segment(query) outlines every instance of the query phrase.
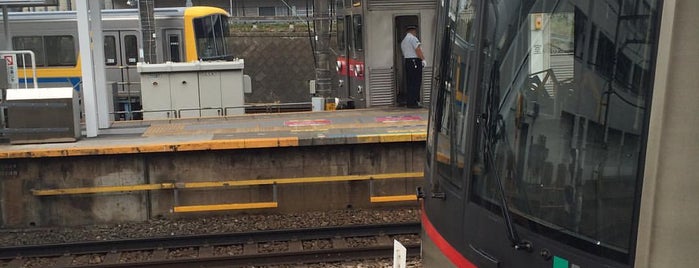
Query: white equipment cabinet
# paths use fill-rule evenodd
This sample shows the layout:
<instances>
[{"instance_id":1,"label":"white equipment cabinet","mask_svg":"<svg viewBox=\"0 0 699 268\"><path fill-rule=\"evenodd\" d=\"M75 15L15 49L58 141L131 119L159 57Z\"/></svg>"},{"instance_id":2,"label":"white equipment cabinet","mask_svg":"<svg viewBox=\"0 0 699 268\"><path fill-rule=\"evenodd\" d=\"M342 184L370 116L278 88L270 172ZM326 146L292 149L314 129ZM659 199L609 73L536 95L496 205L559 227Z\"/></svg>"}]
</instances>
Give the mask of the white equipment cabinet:
<instances>
[{"instance_id":1,"label":"white equipment cabinet","mask_svg":"<svg viewBox=\"0 0 699 268\"><path fill-rule=\"evenodd\" d=\"M241 58L233 61L200 62L148 64L138 63L137 69L141 77L142 106L144 111L143 119L151 119L183 118L244 114L244 77L243 72L244 62Z\"/></svg>"}]
</instances>

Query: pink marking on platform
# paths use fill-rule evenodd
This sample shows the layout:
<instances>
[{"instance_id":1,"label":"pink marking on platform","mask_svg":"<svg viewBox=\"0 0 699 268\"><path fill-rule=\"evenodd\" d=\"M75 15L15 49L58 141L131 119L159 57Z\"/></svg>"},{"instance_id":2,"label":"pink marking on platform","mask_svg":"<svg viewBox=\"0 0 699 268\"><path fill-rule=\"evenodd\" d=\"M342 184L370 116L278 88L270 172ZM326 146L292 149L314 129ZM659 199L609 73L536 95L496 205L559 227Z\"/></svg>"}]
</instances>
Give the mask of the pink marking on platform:
<instances>
[{"instance_id":1,"label":"pink marking on platform","mask_svg":"<svg viewBox=\"0 0 699 268\"><path fill-rule=\"evenodd\" d=\"M296 126L314 126L327 125L331 124L331 121L327 119L314 119L312 120L288 120L284 122L285 126L293 127Z\"/></svg>"},{"instance_id":2,"label":"pink marking on platform","mask_svg":"<svg viewBox=\"0 0 699 268\"><path fill-rule=\"evenodd\" d=\"M417 121L422 120L422 116L412 115L408 115L404 116L391 116L377 117L375 118L376 122L385 123L393 123L405 121Z\"/></svg>"}]
</instances>

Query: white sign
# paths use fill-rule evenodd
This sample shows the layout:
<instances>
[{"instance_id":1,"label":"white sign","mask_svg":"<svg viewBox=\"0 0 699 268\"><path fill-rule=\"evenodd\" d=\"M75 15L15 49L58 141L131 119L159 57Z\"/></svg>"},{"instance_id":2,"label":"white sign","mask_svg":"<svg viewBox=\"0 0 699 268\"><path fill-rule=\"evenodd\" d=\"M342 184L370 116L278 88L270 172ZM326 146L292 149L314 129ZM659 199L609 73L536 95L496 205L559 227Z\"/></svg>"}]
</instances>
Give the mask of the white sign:
<instances>
[{"instance_id":1,"label":"white sign","mask_svg":"<svg viewBox=\"0 0 699 268\"><path fill-rule=\"evenodd\" d=\"M399 242L400 241L394 240L394 244L393 263L393 268L405 268L407 264L406 262L407 253L407 249Z\"/></svg>"},{"instance_id":2,"label":"white sign","mask_svg":"<svg viewBox=\"0 0 699 268\"><path fill-rule=\"evenodd\" d=\"M16 55L14 54L1 54L2 58L6 61L7 67L7 72L8 84L9 88L18 88L19 84L18 75L17 76L18 70L17 66Z\"/></svg>"}]
</instances>

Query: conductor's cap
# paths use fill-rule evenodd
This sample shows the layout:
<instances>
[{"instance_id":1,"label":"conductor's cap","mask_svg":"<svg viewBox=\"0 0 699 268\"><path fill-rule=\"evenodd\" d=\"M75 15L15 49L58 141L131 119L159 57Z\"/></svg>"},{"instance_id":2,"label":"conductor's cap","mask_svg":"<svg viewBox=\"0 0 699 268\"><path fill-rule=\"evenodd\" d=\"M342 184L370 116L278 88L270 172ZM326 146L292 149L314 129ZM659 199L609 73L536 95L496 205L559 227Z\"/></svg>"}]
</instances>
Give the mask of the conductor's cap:
<instances>
[{"instance_id":1,"label":"conductor's cap","mask_svg":"<svg viewBox=\"0 0 699 268\"><path fill-rule=\"evenodd\" d=\"M417 26L415 25L410 25L406 27L406 30L416 30L417 28Z\"/></svg>"}]
</instances>

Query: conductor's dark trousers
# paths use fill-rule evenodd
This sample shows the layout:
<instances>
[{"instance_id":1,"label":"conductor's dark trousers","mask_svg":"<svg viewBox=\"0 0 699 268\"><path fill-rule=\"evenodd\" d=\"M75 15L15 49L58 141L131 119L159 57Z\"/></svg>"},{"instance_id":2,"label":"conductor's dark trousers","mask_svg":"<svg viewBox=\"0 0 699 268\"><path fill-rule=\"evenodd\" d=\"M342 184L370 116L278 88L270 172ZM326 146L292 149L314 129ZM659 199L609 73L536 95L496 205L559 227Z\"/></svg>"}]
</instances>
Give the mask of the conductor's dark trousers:
<instances>
[{"instance_id":1,"label":"conductor's dark trousers","mask_svg":"<svg viewBox=\"0 0 699 268\"><path fill-rule=\"evenodd\" d=\"M406 88L407 86L406 95L406 101L407 107L411 107L413 108L418 107L420 88L421 83L422 79L422 73L423 69L422 62L419 58L405 58L404 61L404 67L406 79Z\"/></svg>"}]
</instances>

